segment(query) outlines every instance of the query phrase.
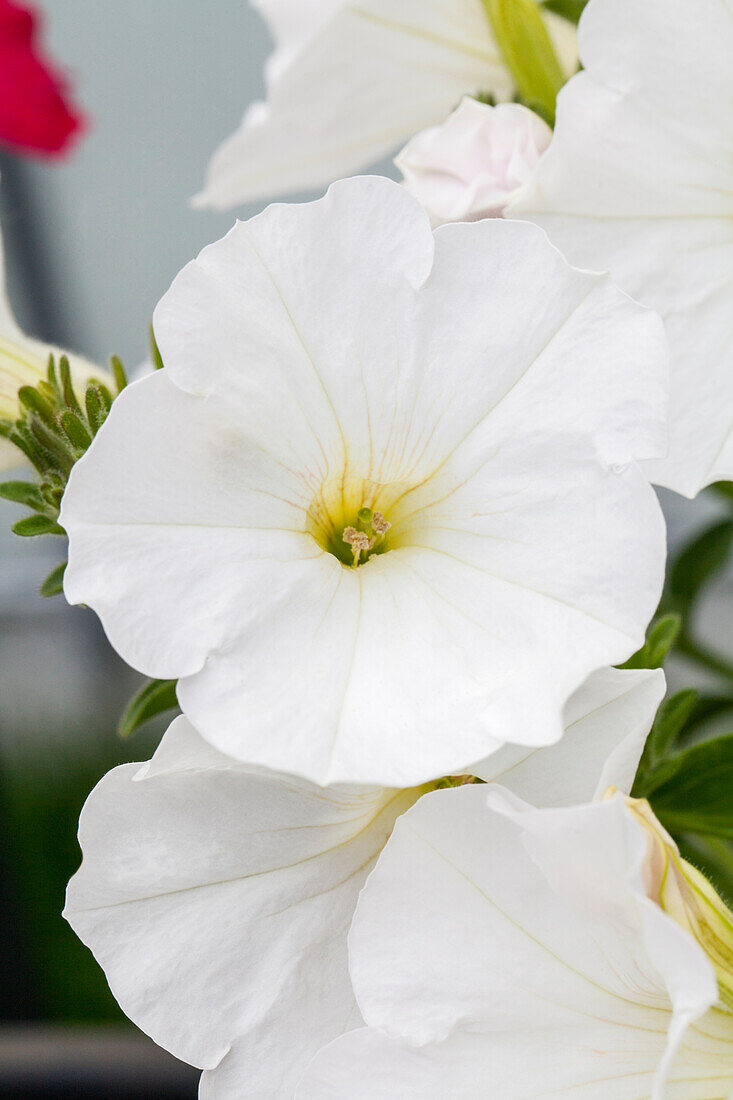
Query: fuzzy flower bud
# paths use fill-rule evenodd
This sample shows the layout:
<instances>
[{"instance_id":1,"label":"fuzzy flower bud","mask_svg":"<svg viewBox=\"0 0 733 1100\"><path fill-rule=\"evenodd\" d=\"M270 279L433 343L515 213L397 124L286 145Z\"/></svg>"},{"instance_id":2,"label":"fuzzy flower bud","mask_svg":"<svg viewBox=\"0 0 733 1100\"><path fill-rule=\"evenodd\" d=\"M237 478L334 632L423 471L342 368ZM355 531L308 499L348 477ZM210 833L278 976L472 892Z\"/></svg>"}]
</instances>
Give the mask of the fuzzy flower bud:
<instances>
[{"instance_id":1,"label":"fuzzy flower bud","mask_svg":"<svg viewBox=\"0 0 733 1100\"><path fill-rule=\"evenodd\" d=\"M648 849L643 871L645 892L678 924L694 937L704 950L715 970L721 999L729 1008L733 1008L733 914L703 875L693 866L681 857L677 845L657 819L647 800L627 799L628 806L635 818L648 833Z\"/></svg>"}]
</instances>

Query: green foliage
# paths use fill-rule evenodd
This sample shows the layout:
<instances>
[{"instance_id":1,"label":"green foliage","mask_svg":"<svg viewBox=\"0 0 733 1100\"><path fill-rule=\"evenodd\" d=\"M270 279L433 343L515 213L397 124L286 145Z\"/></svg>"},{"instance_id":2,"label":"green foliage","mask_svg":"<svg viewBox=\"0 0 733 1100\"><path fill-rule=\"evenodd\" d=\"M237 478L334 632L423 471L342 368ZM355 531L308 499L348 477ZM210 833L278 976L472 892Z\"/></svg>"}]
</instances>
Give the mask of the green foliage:
<instances>
[{"instance_id":1,"label":"green foliage","mask_svg":"<svg viewBox=\"0 0 733 1100\"><path fill-rule=\"evenodd\" d=\"M577 24L583 11L589 0L542 0L542 6L547 10L563 17L576 24Z\"/></svg>"},{"instance_id":2,"label":"green foliage","mask_svg":"<svg viewBox=\"0 0 733 1100\"><path fill-rule=\"evenodd\" d=\"M127 738L143 724L152 718L162 713L179 708L176 693L177 680L150 680L143 687L128 703L119 722L118 731L121 738Z\"/></svg>"},{"instance_id":3,"label":"green foliage","mask_svg":"<svg viewBox=\"0 0 733 1100\"><path fill-rule=\"evenodd\" d=\"M665 700L658 713L646 743L632 793L649 801L657 817L678 843L683 856L700 869L724 897L733 900L733 732L685 746L685 741L703 718L733 706L733 696L713 696L700 698L696 690L686 689Z\"/></svg>"},{"instance_id":4,"label":"green foliage","mask_svg":"<svg viewBox=\"0 0 733 1100\"><path fill-rule=\"evenodd\" d=\"M670 613L655 620L650 626L645 643L622 667L629 669L654 669L661 668L670 650L674 645L680 632L682 621L678 614Z\"/></svg>"},{"instance_id":5,"label":"green foliage","mask_svg":"<svg viewBox=\"0 0 733 1100\"><path fill-rule=\"evenodd\" d=\"M698 692L693 689L686 689L667 699L662 703L656 716L651 730L647 738L637 773L634 789L635 797L649 789L649 777L663 763L668 752L681 733L693 712L698 700Z\"/></svg>"},{"instance_id":6,"label":"green foliage","mask_svg":"<svg viewBox=\"0 0 733 1100\"><path fill-rule=\"evenodd\" d=\"M94 379L87 382L81 404L74 389L68 357L62 355L56 365L53 355L49 357L47 376L35 386L23 386L18 390L19 415L16 420L0 420L0 434L18 447L36 470L36 482L10 481L0 484L0 496L30 509L32 514L16 522L12 529L18 536L64 535L65 531L58 521L62 497L73 465L85 452L107 416L114 397L106 385ZM44 582L40 589L42 596L60 593L61 565ZM118 395L127 383L124 369L116 356L111 363Z\"/></svg>"},{"instance_id":7,"label":"green foliage","mask_svg":"<svg viewBox=\"0 0 733 1100\"><path fill-rule=\"evenodd\" d=\"M67 563L63 561L50 572L40 587L40 595L47 597L59 594L63 591L63 579Z\"/></svg>"},{"instance_id":8,"label":"green foliage","mask_svg":"<svg viewBox=\"0 0 733 1100\"><path fill-rule=\"evenodd\" d=\"M108 727L79 739L79 731L72 726L51 731L43 752L29 747L28 752L4 754L0 760L0 817L3 827L3 874L10 883L14 908L12 925L21 925L24 976L37 1018L80 1023L126 1022L109 989L101 967L61 916L67 882L79 866L81 855L76 839L80 810L93 787L106 772L124 761L146 759L155 746L155 739L144 736L133 745L119 741ZM12 991L5 989L5 997L10 999ZM0 732L7 737L5 726Z\"/></svg>"},{"instance_id":9,"label":"green foliage","mask_svg":"<svg viewBox=\"0 0 733 1100\"><path fill-rule=\"evenodd\" d=\"M677 557L670 570L668 588L671 601L680 612L686 611L699 597L704 587L724 568L733 546L733 520L726 519L707 528L687 544Z\"/></svg>"},{"instance_id":10,"label":"green foliage","mask_svg":"<svg viewBox=\"0 0 733 1100\"><path fill-rule=\"evenodd\" d=\"M646 781L647 790L646 794L659 818L669 831L708 835L733 841L733 733L727 735L700 742L664 761L651 771Z\"/></svg>"}]
</instances>

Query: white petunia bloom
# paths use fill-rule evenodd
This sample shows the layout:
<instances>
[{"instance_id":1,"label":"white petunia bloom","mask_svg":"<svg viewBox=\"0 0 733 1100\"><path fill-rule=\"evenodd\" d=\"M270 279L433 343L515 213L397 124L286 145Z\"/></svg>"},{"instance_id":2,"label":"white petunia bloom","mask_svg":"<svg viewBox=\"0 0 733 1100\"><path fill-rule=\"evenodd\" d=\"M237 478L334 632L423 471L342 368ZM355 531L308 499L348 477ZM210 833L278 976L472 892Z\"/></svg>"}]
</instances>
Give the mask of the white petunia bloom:
<instances>
[{"instance_id":1,"label":"white petunia bloom","mask_svg":"<svg viewBox=\"0 0 733 1100\"><path fill-rule=\"evenodd\" d=\"M166 368L124 390L89 450L73 469L60 518L70 537L66 598L96 609L111 642L129 664L155 678L179 678L179 704L200 734L223 753L320 783L356 782L405 787L457 772L508 742L547 745L562 736L562 705L593 669L625 660L639 645L660 593L665 553L663 523L656 498L634 461L664 451L665 350L661 321L620 293L607 278L572 270L536 226L498 220L444 226L432 233L424 210L399 185L377 177L342 181L316 204L273 207L235 229L184 269L154 313L156 335Z\"/></svg>"},{"instance_id":2,"label":"white petunia bloom","mask_svg":"<svg viewBox=\"0 0 733 1100\"><path fill-rule=\"evenodd\" d=\"M452 221L468 221L491 216L500 216L509 203L518 199L532 177L541 155L551 142L552 130L537 114L519 104L507 103L491 106L467 97L442 125L417 133L394 161L403 176L403 184L427 209L433 226Z\"/></svg>"},{"instance_id":3,"label":"white petunia bloom","mask_svg":"<svg viewBox=\"0 0 733 1100\"><path fill-rule=\"evenodd\" d=\"M64 354L68 356L73 380L83 386L92 376L105 384L114 385L107 373L82 358L27 336L20 329L13 314L6 291L4 252L0 236L0 418L15 419L19 413L18 390L25 385L34 386L46 376L49 354L58 357ZM25 459L20 450L4 438L0 438L0 471L11 469L25 463Z\"/></svg>"},{"instance_id":4,"label":"white petunia bloom","mask_svg":"<svg viewBox=\"0 0 733 1100\"><path fill-rule=\"evenodd\" d=\"M670 456L649 466L654 480L690 497L711 481L733 478L733 68L733 0L591 0L580 22L580 53L586 71L574 78L560 94L554 140L542 160L532 189L512 208L511 215L539 221L573 264L608 270L624 290L661 313L666 323L672 354Z\"/></svg>"},{"instance_id":5,"label":"white petunia bloom","mask_svg":"<svg viewBox=\"0 0 733 1100\"><path fill-rule=\"evenodd\" d=\"M644 827L620 795L601 803L557 809L535 809L501 788L471 787L430 793L400 819L361 896L350 932L350 970L359 1006L368 1025L334 1041L314 1058L296 1094L299 1100L446 1100L499 1097L503 1100L722 1100L733 1095L733 1014L720 1000L715 971L702 946L656 904L655 850Z\"/></svg>"},{"instance_id":6,"label":"white petunia bloom","mask_svg":"<svg viewBox=\"0 0 733 1100\"><path fill-rule=\"evenodd\" d=\"M203 1068L201 1097L289 1100L300 1075L318 1048L361 1022L348 975L346 938L359 892L398 815L414 803L425 789L342 788L320 789L292 778L254 771L212 750L182 717L174 721L150 763L124 765L108 773L88 799L79 828L84 862L68 889L66 917L103 966L112 989L126 1013L155 1040L181 1058ZM558 745L519 754L497 753L482 772L543 805L565 805L588 799L612 782L628 791L656 708L665 689L662 672L604 670L593 675L567 706L565 735Z\"/></svg>"},{"instance_id":7,"label":"white petunia bloom","mask_svg":"<svg viewBox=\"0 0 733 1100\"><path fill-rule=\"evenodd\" d=\"M495 100L511 100L515 88L493 36L483 0L323 0L308 4L291 0L257 0L255 5L268 23L277 47L266 68L268 100L250 105L238 130L214 153L202 193L194 200L198 205L225 208L249 201L327 185L334 180L361 170L392 152L416 132L443 121L464 95L490 94ZM577 67L576 29L571 23L548 12L544 18L564 72L569 76Z\"/></svg>"}]
</instances>

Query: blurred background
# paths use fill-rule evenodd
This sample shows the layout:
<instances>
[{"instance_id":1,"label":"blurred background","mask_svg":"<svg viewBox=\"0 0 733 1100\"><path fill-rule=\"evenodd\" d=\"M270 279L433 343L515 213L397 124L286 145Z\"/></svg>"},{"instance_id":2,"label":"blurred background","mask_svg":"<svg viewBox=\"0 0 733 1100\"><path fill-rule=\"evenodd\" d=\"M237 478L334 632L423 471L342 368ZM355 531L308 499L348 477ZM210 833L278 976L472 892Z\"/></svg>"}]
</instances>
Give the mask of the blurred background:
<instances>
[{"instance_id":1,"label":"blurred background","mask_svg":"<svg viewBox=\"0 0 733 1100\"><path fill-rule=\"evenodd\" d=\"M130 372L148 355L147 331L153 308L179 269L205 245L229 230L235 215L191 211L187 201L200 188L206 163L216 145L236 127L247 104L262 94L262 65L270 47L267 32L247 3L228 0L173 4L168 0L129 0L119 5L90 0L43 0L45 49L71 77L76 99L88 116L89 129L67 157L59 163L0 152L0 212L11 300L24 330L104 363L116 352ZM38 586L55 562L53 539L20 540L9 531L18 508L0 501L0 949L3 958L0 991L0 1094L11 1096L150 1096L154 1088L163 1096L196 1096L196 1075L137 1036L116 1007L101 971L61 918L65 885L79 861L75 824L87 793L106 770L122 761L147 758L161 733L161 723L121 742L115 727L123 706L141 681L113 655L93 614L38 595ZM721 504L707 495L692 503L664 494L673 545L722 512ZM731 578L725 577L712 586L699 610L703 638L730 643ZM679 659L670 666L670 676L678 687L701 681L696 670ZM99 1085L109 1065L116 1065L111 1081ZM235 213L246 218L258 209L250 206ZM89 1045L90 1025L102 1039Z\"/></svg>"}]
</instances>

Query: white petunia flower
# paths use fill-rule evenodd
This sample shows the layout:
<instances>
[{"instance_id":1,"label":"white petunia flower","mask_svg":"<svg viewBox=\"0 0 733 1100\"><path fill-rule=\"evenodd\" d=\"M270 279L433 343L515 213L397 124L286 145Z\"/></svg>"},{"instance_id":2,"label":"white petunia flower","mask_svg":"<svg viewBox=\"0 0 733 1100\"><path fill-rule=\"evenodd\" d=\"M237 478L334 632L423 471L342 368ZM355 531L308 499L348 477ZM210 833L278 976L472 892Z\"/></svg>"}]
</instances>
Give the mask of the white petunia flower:
<instances>
[{"instance_id":1,"label":"white petunia flower","mask_svg":"<svg viewBox=\"0 0 733 1100\"><path fill-rule=\"evenodd\" d=\"M429 794L400 819L361 896L350 934L350 970L358 1003L367 1025L332 1042L314 1058L296 1094L299 1100L446 1100L473 1100L483 1096L514 1100L722 1100L733 1095L733 1013L720 1001L715 969L700 944L648 897L646 883L657 859L646 828L619 795L603 803L537 811L502 788L487 788L467 787Z\"/></svg>"},{"instance_id":2,"label":"white petunia flower","mask_svg":"<svg viewBox=\"0 0 733 1100\"><path fill-rule=\"evenodd\" d=\"M494 38L483 0L328 0L307 4L284 0L257 0L255 5L269 24L277 48L266 68L268 98L249 107L239 129L214 153L202 193L195 200L198 205L227 208L247 201L325 185L367 167L394 150L416 132L443 121L464 95L488 94L497 100L511 100L515 88ZM569 76L577 67L576 29L571 23L548 12L544 18L564 72Z\"/></svg>"},{"instance_id":3,"label":"white petunia flower","mask_svg":"<svg viewBox=\"0 0 733 1100\"><path fill-rule=\"evenodd\" d=\"M580 22L580 54L586 69L560 93L555 137L538 170L534 187L512 208L511 215L539 221L573 264L608 270L623 289L661 313L666 323L672 353L670 456L649 466L654 480L690 497L709 482L733 477L733 5L733 0L591 0Z\"/></svg>"},{"instance_id":4,"label":"white petunia flower","mask_svg":"<svg viewBox=\"0 0 733 1100\"><path fill-rule=\"evenodd\" d=\"M166 368L124 390L89 450L73 469L60 518L70 537L66 597L98 611L111 642L129 664L155 678L180 678L178 697L185 714L209 743L239 759L323 783L356 782L406 787L459 771L506 743L547 744L560 738L562 704L595 667L622 662L639 646L658 600L664 565L664 529L656 498L634 461L663 451L665 348L660 320L619 293L609 279L572 270L536 226L497 220L445 226L432 233L423 208L398 185L376 177L343 181L313 205L275 207L237 227L183 270L155 312L156 335Z\"/></svg>"},{"instance_id":5,"label":"white petunia flower","mask_svg":"<svg viewBox=\"0 0 733 1100\"><path fill-rule=\"evenodd\" d=\"M82 358L27 336L20 329L15 319L7 296L5 275L4 252L0 236L0 419L15 419L19 413L18 390L25 385L34 386L45 377L50 354L57 358L62 355L68 355L73 381L83 386L92 376L104 384L115 385L107 373ZM0 471L12 469L26 462L20 450L4 438L0 438Z\"/></svg>"},{"instance_id":6,"label":"white petunia flower","mask_svg":"<svg viewBox=\"0 0 733 1100\"><path fill-rule=\"evenodd\" d=\"M321 1046L361 1022L348 975L346 937L360 890L397 817L427 789L339 788L321 789L295 779L253 771L211 749L182 717L173 722L148 765L123 765L106 776L89 798L79 826L84 863L69 885L65 915L104 968L113 991L126 1013L158 1042L180 1058L204 1068L201 1097L288 1100L308 1062ZM665 682L662 672L605 670L593 675L567 706L565 736L557 746L521 753L498 753L483 767L483 774L548 807L588 799L612 782L628 791Z\"/></svg>"},{"instance_id":7,"label":"white petunia flower","mask_svg":"<svg viewBox=\"0 0 733 1100\"><path fill-rule=\"evenodd\" d=\"M532 177L541 155L550 143L553 131L537 114L519 104L506 103L493 107L465 96L459 106L442 125L417 133L394 161L402 174L404 186L427 208L433 226L452 221L468 221L491 216L500 216L508 203L517 200Z\"/></svg>"}]
</instances>

